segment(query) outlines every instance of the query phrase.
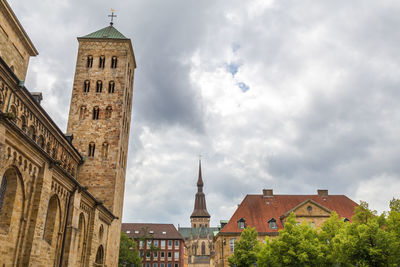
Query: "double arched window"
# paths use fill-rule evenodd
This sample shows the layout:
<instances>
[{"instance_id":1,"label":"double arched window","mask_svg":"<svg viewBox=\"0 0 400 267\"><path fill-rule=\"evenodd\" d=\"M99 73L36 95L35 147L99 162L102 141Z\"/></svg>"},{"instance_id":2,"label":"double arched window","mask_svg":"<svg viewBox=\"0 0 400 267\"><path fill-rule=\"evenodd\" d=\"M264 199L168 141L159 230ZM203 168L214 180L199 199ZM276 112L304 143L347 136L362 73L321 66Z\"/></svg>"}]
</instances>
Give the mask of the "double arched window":
<instances>
[{"instance_id":1,"label":"double arched window","mask_svg":"<svg viewBox=\"0 0 400 267\"><path fill-rule=\"evenodd\" d=\"M107 119L111 118L112 112L112 107L111 106L107 106L106 108L105 115L106 120Z\"/></svg>"},{"instance_id":2,"label":"double arched window","mask_svg":"<svg viewBox=\"0 0 400 267\"><path fill-rule=\"evenodd\" d=\"M95 155L95 144L96 143L93 142L89 143L88 153L88 157L94 157Z\"/></svg>"},{"instance_id":3,"label":"double arched window","mask_svg":"<svg viewBox=\"0 0 400 267\"><path fill-rule=\"evenodd\" d=\"M89 80L85 80L84 83L84 89L83 87L84 90L83 91L87 93L88 92L90 91L90 81Z\"/></svg>"},{"instance_id":4,"label":"double arched window","mask_svg":"<svg viewBox=\"0 0 400 267\"><path fill-rule=\"evenodd\" d=\"M96 83L96 91L97 93L101 93L102 91L102 87L103 85L101 80L98 80Z\"/></svg>"},{"instance_id":5,"label":"double arched window","mask_svg":"<svg viewBox=\"0 0 400 267\"><path fill-rule=\"evenodd\" d=\"M117 68L117 57L116 56L112 56L111 64L111 68Z\"/></svg>"},{"instance_id":6,"label":"double arched window","mask_svg":"<svg viewBox=\"0 0 400 267\"><path fill-rule=\"evenodd\" d=\"M100 111L98 106L97 106L93 108L93 114L92 119L94 120L98 120L99 118L99 111Z\"/></svg>"},{"instance_id":7,"label":"double arched window","mask_svg":"<svg viewBox=\"0 0 400 267\"><path fill-rule=\"evenodd\" d=\"M111 81L109 82L108 93L114 93L115 86L115 82L113 81Z\"/></svg>"},{"instance_id":8,"label":"double arched window","mask_svg":"<svg viewBox=\"0 0 400 267\"><path fill-rule=\"evenodd\" d=\"M91 68L93 64L93 56L91 55L90 54L87 58L87 68Z\"/></svg>"},{"instance_id":9,"label":"double arched window","mask_svg":"<svg viewBox=\"0 0 400 267\"><path fill-rule=\"evenodd\" d=\"M105 56L103 55L102 54L99 58L99 68L104 68L105 64Z\"/></svg>"}]
</instances>

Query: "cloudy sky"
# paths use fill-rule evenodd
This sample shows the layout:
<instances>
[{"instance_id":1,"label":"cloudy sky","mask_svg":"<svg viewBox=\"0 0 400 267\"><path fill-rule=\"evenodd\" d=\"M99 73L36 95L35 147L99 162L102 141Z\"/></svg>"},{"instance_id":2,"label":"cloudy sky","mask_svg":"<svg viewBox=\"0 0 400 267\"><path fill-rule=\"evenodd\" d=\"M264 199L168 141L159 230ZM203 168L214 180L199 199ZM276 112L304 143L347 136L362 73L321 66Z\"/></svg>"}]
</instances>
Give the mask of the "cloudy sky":
<instances>
[{"instance_id":1,"label":"cloudy sky","mask_svg":"<svg viewBox=\"0 0 400 267\"><path fill-rule=\"evenodd\" d=\"M356 201L365 200L376 210L387 210L389 199L400 196L400 2L381 0L302 0L229 0L122 0L118 1L94 0L8 0L39 52L39 56L31 59L26 85L31 91L42 91L44 95L43 105L62 130L66 128L78 44L76 38L107 26L110 7L116 9L115 27L132 40L138 66L135 75L133 107L123 222L160 222L189 225L196 189L198 154L202 155L203 175L208 208L214 226L222 219L228 219L246 194L261 194L262 188L273 188L277 194L315 194L317 189L326 188L333 194L344 194Z\"/></svg>"}]
</instances>

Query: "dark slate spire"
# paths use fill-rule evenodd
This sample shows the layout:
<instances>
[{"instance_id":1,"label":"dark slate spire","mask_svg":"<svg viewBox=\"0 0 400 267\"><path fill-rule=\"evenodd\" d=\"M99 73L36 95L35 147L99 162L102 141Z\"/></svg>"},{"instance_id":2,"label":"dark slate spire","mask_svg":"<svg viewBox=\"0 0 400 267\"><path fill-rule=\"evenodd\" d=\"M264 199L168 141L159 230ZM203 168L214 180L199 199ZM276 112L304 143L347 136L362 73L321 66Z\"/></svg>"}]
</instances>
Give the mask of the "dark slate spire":
<instances>
[{"instance_id":1,"label":"dark slate spire","mask_svg":"<svg viewBox=\"0 0 400 267\"><path fill-rule=\"evenodd\" d=\"M201 168L201 160L199 160L199 174L197 183L198 191L196 194L195 199L194 210L192 214L191 213L191 218L195 217L200 218L210 218L210 214L208 212L206 208L206 204L205 195L203 192L203 184Z\"/></svg>"}]
</instances>

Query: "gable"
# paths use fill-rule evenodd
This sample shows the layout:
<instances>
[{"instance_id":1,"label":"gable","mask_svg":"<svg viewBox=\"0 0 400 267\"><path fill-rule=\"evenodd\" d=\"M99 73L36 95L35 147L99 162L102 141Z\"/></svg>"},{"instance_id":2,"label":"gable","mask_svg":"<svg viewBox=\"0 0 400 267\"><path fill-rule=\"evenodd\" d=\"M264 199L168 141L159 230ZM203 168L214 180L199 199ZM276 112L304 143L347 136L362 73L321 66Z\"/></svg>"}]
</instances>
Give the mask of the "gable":
<instances>
[{"instance_id":1,"label":"gable","mask_svg":"<svg viewBox=\"0 0 400 267\"><path fill-rule=\"evenodd\" d=\"M301 203L294 208L285 213L283 217L285 217L289 216L292 211L296 216L297 217L329 217L331 213L331 211L327 208L320 204L312 200L309 199Z\"/></svg>"}]
</instances>

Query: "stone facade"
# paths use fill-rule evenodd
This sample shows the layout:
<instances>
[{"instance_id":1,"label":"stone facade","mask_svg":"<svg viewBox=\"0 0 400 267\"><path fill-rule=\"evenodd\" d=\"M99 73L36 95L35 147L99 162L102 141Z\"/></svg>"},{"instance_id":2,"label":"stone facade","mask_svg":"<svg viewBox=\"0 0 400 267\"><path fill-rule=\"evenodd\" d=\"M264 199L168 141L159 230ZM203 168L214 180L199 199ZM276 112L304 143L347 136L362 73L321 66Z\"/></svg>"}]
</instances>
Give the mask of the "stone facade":
<instances>
[{"instance_id":1,"label":"stone facade","mask_svg":"<svg viewBox=\"0 0 400 267\"><path fill-rule=\"evenodd\" d=\"M77 83L79 79L87 74L81 67L80 59L90 44L85 40L79 40L80 44L68 128L75 138L62 132L40 105L41 94L30 93L23 84L30 56L37 55L37 51L22 28L7 2L0 0L0 205L0 266L117 266L125 174L125 164L127 152L133 79L134 59L132 47L130 41L116 41L115 45L100 41L95 51L107 47L106 57L110 54L117 55L119 60L117 70L110 74L116 82L114 94L106 97L96 94L79 95ZM98 105L111 105L113 109L109 119L102 119L105 113L100 112L99 121L77 118L75 108L81 105L77 97L83 97L89 107L97 101ZM105 141L109 143L108 151L97 150L93 158L88 157L85 143L89 139L83 128L84 126L92 136L92 140L101 147ZM92 77L98 80L98 73ZM115 47L115 54L111 51ZM106 75L103 79L110 79Z\"/></svg>"},{"instance_id":2,"label":"stone facade","mask_svg":"<svg viewBox=\"0 0 400 267\"><path fill-rule=\"evenodd\" d=\"M130 39L113 39L80 37L77 61L70 108L67 132L74 135L73 145L80 151L85 158L85 163L79 169L78 181L89 188L87 189L118 217L111 227L108 237L109 248L107 256L108 262L112 266L117 263L118 257L124 191L126 163L128 148L134 76L134 70L136 66ZM112 58L116 59L116 66L112 65ZM100 60L104 60L104 65L100 64Z\"/></svg>"}]
</instances>

